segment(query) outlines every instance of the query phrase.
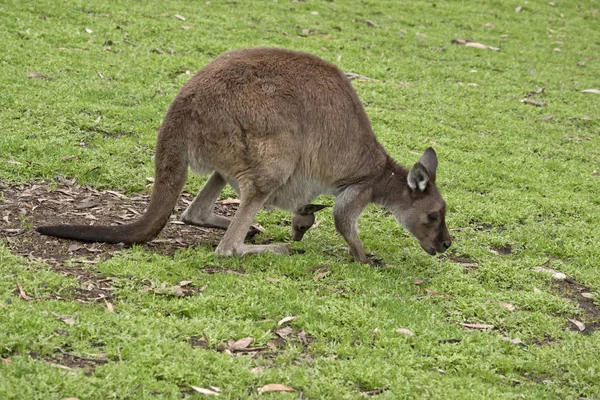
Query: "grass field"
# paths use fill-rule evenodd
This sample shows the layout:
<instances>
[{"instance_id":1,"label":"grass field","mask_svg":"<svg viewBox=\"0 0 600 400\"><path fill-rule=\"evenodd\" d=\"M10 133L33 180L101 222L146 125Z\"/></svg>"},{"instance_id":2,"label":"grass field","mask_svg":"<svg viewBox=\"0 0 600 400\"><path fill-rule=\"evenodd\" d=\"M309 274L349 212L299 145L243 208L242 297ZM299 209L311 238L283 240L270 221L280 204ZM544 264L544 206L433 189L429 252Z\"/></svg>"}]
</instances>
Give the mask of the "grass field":
<instances>
[{"instance_id":1,"label":"grass field","mask_svg":"<svg viewBox=\"0 0 600 400\"><path fill-rule=\"evenodd\" d=\"M276 398L600 399L600 175L600 94L584 90L600 88L600 4L596 1L241 1L97 1L4 0L0 2L0 294L0 399L169 399L206 396L192 388L220 388L221 398L271 397ZM411 166L426 147L434 146L440 161L437 180L449 206L447 222L455 240L450 252L437 258L426 255L415 240L381 209L369 207L360 219L361 236L368 251L385 260L381 268L354 263L334 227L330 209L319 213L320 223L292 248L306 252L289 256L267 254L242 258L217 258L212 251L219 236L162 252L151 246L82 248L71 241L34 246L37 209L51 189L113 191L117 213L123 192L128 198L148 194L157 128L179 88L199 69L224 50L251 47L282 47L310 52L362 77L352 80L381 143L398 162ZM256 219L265 229L255 241L290 242L290 214L264 211ZM295 392L258 394L267 384L285 384ZM195 194L205 179L191 176L185 192ZM70 259L52 259L48 252L60 246ZM494 49L453 44L451 40L470 40ZM566 274L566 280L556 280L539 266ZM229 188L223 198L235 195Z\"/></svg>"}]
</instances>

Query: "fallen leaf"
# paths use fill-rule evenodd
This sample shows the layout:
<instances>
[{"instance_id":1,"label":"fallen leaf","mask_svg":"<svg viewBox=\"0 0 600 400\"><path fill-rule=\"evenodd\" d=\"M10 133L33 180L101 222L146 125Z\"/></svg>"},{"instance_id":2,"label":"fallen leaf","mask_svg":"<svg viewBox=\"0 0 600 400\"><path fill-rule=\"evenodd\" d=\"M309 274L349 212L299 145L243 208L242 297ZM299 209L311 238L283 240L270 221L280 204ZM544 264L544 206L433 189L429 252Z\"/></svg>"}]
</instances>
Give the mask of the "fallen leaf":
<instances>
[{"instance_id":1,"label":"fallen leaf","mask_svg":"<svg viewBox=\"0 0 600 400\"><path fill-rule=\"evenodd\" d=\"M114 308L112 304L112 303L109 302L105 300L106 305L108 310L110 313L114 313Z\"/></svg>"},{"instance_id":2,"label":"fallen leaf","mask_svg":"<svg viewBox=\"0 0 600 400\"><path fill-rule=\"evenodd\" d=\"M399 328L394 331L399 334L413 336L414 334L411 330L404 328Z\"/></svg>"},{"instance_id":3,"label":"fallen leaf","mask_svg":"<svg viewBox=\"0 0 600 400\"><path fill-rule=\"evenodd\" d=\"M284 327L286 328L282 328L274 332L278 335L278 336L284 339L290 335L293 331L291 327Z\"/></svg>"},{"instance_id":4,"label":"fallen leaf","mask_svg":"<svg viewBox=\"0 0 600 400\"><path fill-rule=\"evenodd\" d=\"M34 79L48 80L52 80L52 78L50 78L47 76L41 73L35 72L27 72L26 76L29 78Z\"/></svg>"},{"instance_id":5,"label":"fallen leaf","mask_svg":"<svg viewBox=\"0 0 600 400\"><path fill-rule=\"evenodd\" d=\"M591 121L592 119L592 118L588 116L585 116L581 118L586 121Z\"/></svg>"},{"instance_id":6,"label":"fallen leaf","mask_svg":"<svg viewBox=\"0 0 600 400\"><path fill-rule=\"evenodd\" d=\"M549 120L553 118L553 114L551 112L550 114L543 116L538 119L542 120Z\"/></svg>"},{"instance_id":7,"label":"fallen leaf","mask_svg":"<svg viewBox=\"0 0 600 400\"><path fill-rule=\"evenodd\" d=\"M0 362L6 364L12 364L12 361L8 359L2 358L0 358Z\"/></svg>"},{"instance_id":8,"label":"fallen leaf","mask_svg":"<svg viewBox=\"0 0 600 400\"><path fill-rule=\"evenodd\" d=\"M515 311L516 307L513 305L512 304L500 301L496 303L500 304L499 305L507 309L511 312Z\"/></svg>"},{"instance_id":9,"label":"fallen leaf","mask_svg":"<svg viewBox=\"0 0 600 400\"><path fill-rule=\"evenodd\" d=\"M433 296L448 297L450 296L448 294L436 292L437 291L427 288L424 290L431 295Z\"/></svg>"},{"instance_id":10,"label":"fallen leaf","mask_svg":"<svg viewBox=\"0 0 600 400\"><path fill-rule=\"evenodd\" d=\"M182 29L187 30L193 29L193 26L182 26Z\"/></svg>"},{"instance_id":11,"label":"fallen leaf","mask_svg":"<svg viewBox=\"0 0 600 400\"><path fill-rule=\"evenodd\" d=\"M581 296L588 299L594 299L595 297L595 295L591 293L587 292L583 292L582 294L581 292Z\"/></svg>"},{"instance_id":12,"label":"fallen leaf","mask_svg":"<svg viewBox=\"0 0 600 400\"><path fill-rule=\"evenodd\" d=\"M582 67L586 66L586 62L584 61L580 61L576 63L578 64L577 65Z\"/></svg>"},{"instance_id":13,"label":"fallen leaf","mask_svg":"<svg viewBox=\"0 0 600 400\"><path fill-rule=\"evenodd\" d=\"M555 48L552 50L556 52L561 52L562 51L561 48L557 48L559 47Z\"/></svg>"},{"instance_id":14,"label":"fallen leaf","mask_svg":"<svg viewBox=\"0 0 600 400\"><path fill-rule=\"evenodd\" d=\"M227 199L221 200L220 203L224 205L236 204L240 204L240 199L228 198Z\"/></svg>"},{"instance_id":15,"label":"fallen leaf","mask_svg":"<svg viewBox=\"0 0 600 400\"><path fill-rule=\"evenodd\" d=\"M19 292L21 298L26 301L30 301L34 299L33 298L27 295L22 286L18 281L17 284L17 285Z\"/></svg>"},{"instance_id":16,"label":"fallen leaf","mask_svg":"<svg viewBox=\"0 0 600 400\"><path fill-rule=\"evenodd\" d=\"M583 93L589 93L600 94L600 90L598 89L585 89L580 91Z\"/></svg>"},{"instance_id":17,"label":"fallen leaf","mask_svg":"<svg viewBox=\"0 0 600 400\"><path fill-rule=\"evenodd\" d=\"M59 319L65 323L72 326L76 323L76 320L78 316L78 313L76 313L72 316L65 315L59 314L53 312L51 313L55 318Z\"/></svg>"},{"instance_id":18,"label":"fallen leaf","mask_svg":"<svg viewBox=\"0 0 600 400\"><path fill-rule=\"evenodd\" d=\"M472 47L480 49L488 49L494 51L499 51L500 49L498 48L483 44L482 43L474 42L466 40L459 39L455 39L451 41L451 43L468 47Z\"/></svg>"},{"instance_id":19,"label":"fallen leaf","mask_svg":"<svg viewBox=\"0 0 600 400\"><path fill-rule=\"evenodd\" d=\"M259 366L257 367L252 368L250 372L254 374L259 374L263 372L263 371L262 367Z\"/></svg>"},{"instance_id":20,"label":"fallen leaf","mask_svg":"<svg viewBox=\"0 0 600 400\"><path fill-rule=\"evenodd\" d=\"M85 28L85 32L89 34L93 33L93 31L91 29L87 28Z\"/></svg>"},{"instance_id":21,"label":"fallen leaf","mask_svg":"<svg viewBox=\"0 0 600 400\"><path fill-rule=\"evenodd\" d=\"M580 331L584 331L585 329L585 325L581 322L577 320L572 319L567 317L567 320L574 324L579 330Z\"/></svg>"},{"instance_id":22,"label":"fallen leaf","mask_svg":"<svg viewBox=\"0 0 600 400\"><path fill-rule=\"evenodd\" d=\"M204 395L211 396L219 396L219 394L218 392L211 389L208 389L190 385L191 388L195 391Z\"/></svg>"},{"instance_id":23,"label":"fallen leaf","mask_svg":"<svg viewBox=\"0 0 600 400\"><path fill-rule=\"evenodd\" d=\"M269 277L270 276L265 276L265 280L271 283L277 283L281 281L281 279L277 279Z\"/></svg>"},{"instance_id":24,"label":"fallen leaf","mask_svg":"<svg viewBox=\"0 0 600 400\"><path fill-rule=\"evenodd\" d=\"M79 400L79 398L73 397L70 397L62 399L63 400Z\"/></svg>"},{"instance_id":25,"label":"fallen leaf","mask_svg":"<svg viewBox=\"0 0 600 400\"><path fill-rule=\"evenodd\" d=\"M317 281L321 279L329 274L329 271L324 271L315 275L313 279L315 280L313 281Z\"/></svg>"},{"instance_id":26,"label":"fallen leaf","mask_svg":"<svg viewBox=\"0 0 600 400\"><path fill-rule=\"evenodd\" d=\"M541 107L546 105L546 102L541 101L541 102L536 101L529 98L526 98L521 100L521 102L525 104L528 104L536 106Z\"/></svg>"},{"instance_id":27,"label":"fallen leaf","mask_svg":"<svg viewBox=\"0 0 600 400\"><path fill-rule=\"evenodd\" d=\"M466 328L475 329L479 329L483 330L486 329L490 329L494 328L494 325L489 324L469 323L461 323L462 326Z\"/></svg>"},{"instance_id":28,"label":"fallen leaf","mask_svg":"<svg viewBox=\"0 0 600 400\"><path fill-rule=\"evenodd\" d=\"M515 11L516 13L520 13L522 10L522 6L519 6L515 8Z\"/></svg>"},{"instance_id":29,"label":"fallen leaf","mask_svg":"<svg viewBox=\"0 0 600 400\"><path fill-rule=\"evenodd\" d=\"M592 175L593 176L598 176L599 174L600 173L596 170L593 170Z\"/></svg>"},{"instance_id":30,"label":"fallen leaf","mask_svg":"<svg viewBox=\"0 0 600 400\"><path fill-rule=\"evenodd\" d=\"M516 344L521 344L523 343L521 339L517 338L512 338L504 336L502 339L511 343Z\"/></svg>"},{"instance_id":31,"label":"fallen leaf","mask_svg":"<svg viewBox=\"0 0 600 400\"><path fill-rule=\"evenodd\" d=\"M280 326L288 322L290 322L295 320L299 317L297 316L290 316L286 317L277 322L277 326Z\"/></svg>"},{"instance_id":32,"label":"fallen leaf","mask_svg":"<svg viewBox=\"0 0 600 400\"><path fill-rule=\"evenodd\" d=\"M269 392L291 392L295 391L295 389L285 385L281 384L267 384L259 389L258 393L261 394Z\"/></svg>"},{"instance_id":33,"label":"fallen leaf","mask_svg":"<svg viewBox=\"0 0 600 400\"><path fill-rule=\"evenodd\" d=\"M538 272L542 272L551 274L555 280L564 280L568 277L563 273L553 269L546 266L539 266L534 268L533 267L533 271Z\"/></svg>"},{"instance_id":34,"label":"fallen leaf","mask_svg":"<svg viewBox=\"0 0 600 400\"><path fill-rule=\"evenodd\" d=\"M178 14L175 14L174 17L182 21L185 21L185 17L182 16Z\"/></svg>"},{"instance_id":35,"label":"fallen leaf","mask_svg":"<svg viewBox=\"0 0 600 400\"><path fill-rule=\"evenodd\" d=\"M486 23L484 26L491 29L495 28L495 25L491 23Z\"/></svg>"},{"instance_id":36,"label":"fallen leaf","mask_svg":"<svg viewBox=\"0 0 600 400\"><path fill-rule=\"evenodd\" d=\"M229 345L229 350L233 352L245 350L254 340L252 337L245 337L247 338L240 339L235 342L230 346Z\"/></svg>"},{"instance_id":37,"label":"fallen leaf","mask_svg":"<svg viewBox=\"0 0 600 400\"><path fill-rule=\"evenodd\" d=\"M533 289L534 294L542 294L543 292L541 290L534 286Z\"/></svg>"},{"instance_id":38,"label":"fallen leaf","mask_svg":"<svg viewBox=\"0 0 600 400\"><path fill-rule=\"evenodd\" d=\"M188 285L194 282L190 280L185 280L180 282L179 281L178 286L183 287Z\"/></svg>"},{"instance_id":39,"label":"fallen leaf","mask_svg":"<svg viewBox=\"0 0 600 400\"><path fill-rule=\"evenodd\" d=\"M424 280L420 279L415 279L411 281L414 285L420 285L424 283Z\"/></svg>"},{"instance_id":40,"label":"fallen leaf","mask_svg":"<svg viewBox=\"0 0 600 400\"><path fill-rule=\"evenodd\" d=\"M85 248L84 246L77 243L70 244L67 250L70 252L74 252L83 248Z\"/></svg>"}]
</instances>

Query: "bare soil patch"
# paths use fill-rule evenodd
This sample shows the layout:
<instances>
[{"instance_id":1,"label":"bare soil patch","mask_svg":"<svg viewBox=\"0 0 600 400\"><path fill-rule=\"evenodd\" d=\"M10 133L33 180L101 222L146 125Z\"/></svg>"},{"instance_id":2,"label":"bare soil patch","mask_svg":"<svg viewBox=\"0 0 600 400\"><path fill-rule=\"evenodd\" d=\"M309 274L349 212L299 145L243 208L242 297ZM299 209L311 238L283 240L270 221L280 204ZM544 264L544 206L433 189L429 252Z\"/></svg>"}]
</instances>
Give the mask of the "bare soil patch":
<instances>
[{"instance_id":1,"label":"bare soil patch","mask_svg":"<svg viewBox=\"0 0 600 400\"><path fill-rule=\"evenodd\" d=\"M583 295L592 293L591 289L579 283L572 279L568 278L567 279L554 281L553 288L556 293L561 296L577 303L583 315L582 321L585 325L585 329L580 331L574 324L570 323L566 324L568 329L588 335L596 331L600 330L600 308L594 304L594 300Z\"/></svg>"},{"instance_id":2,"label":"bare soil patch","mask_svg":"<svg viewBox=\"0 0 600 400\"><path fill-rule=\"evenodd\" d=\"M0 240L5 240L14 254L36 261L42 261L54 267L63 265L65 261L72 260L75 264L92 265L111 257L124 248L123 244L87 243L58 239L38 234L34 229L41 225L64 224L114 225L133 222L142 215L149 202L149 194L136 194L131 197L116 191L94 189L90 187L62 184L57 187L50 187L50 183L15 185L3 185L0 181L0 189L3 198L0 202ZM222 230L198 227L186 225L179 221L179 216L191 202L194 196L184 192L177 203L174 213L164 229L157 238L143 245L147 250L164 255L172 255L176 250L192 246L208 244L215 247L223 234ZM218 201L214 210L217 214L231 217L237 209L237 203L225 201L225 205ZM83 268L74 271L62 267L61 272L69 274L87 274ZM250 231L249 240L259 231Z\"/></svg>"}]
</instances>

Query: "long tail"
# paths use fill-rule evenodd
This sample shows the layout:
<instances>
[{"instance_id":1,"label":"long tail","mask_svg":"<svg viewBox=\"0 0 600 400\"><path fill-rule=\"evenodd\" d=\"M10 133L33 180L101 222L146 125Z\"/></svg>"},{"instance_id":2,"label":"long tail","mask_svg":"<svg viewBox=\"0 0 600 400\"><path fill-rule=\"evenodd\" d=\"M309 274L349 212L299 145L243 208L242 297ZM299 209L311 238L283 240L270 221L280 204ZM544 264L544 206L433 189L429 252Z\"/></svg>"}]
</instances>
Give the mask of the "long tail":
<instances>
[{"instance_id":1,"label":"long tail","mask_svg":"<svg viewBox=\"0 0 600 400\"><path fill-rule=\"evenodd\" d=\"M37 232L46 235L67 239L72 239L87 242L124 243L126 244L143 243L155 238L166 224L171 214L187 179L188 158L185 140L186 135L179 129L186 128L176 121L174 109L170 109L158 135L157 146L155 156L155 181L149 205L143 216L137 221L130 224L114 226L58 225L37 227Z\"/></svg>"}]
</instances>

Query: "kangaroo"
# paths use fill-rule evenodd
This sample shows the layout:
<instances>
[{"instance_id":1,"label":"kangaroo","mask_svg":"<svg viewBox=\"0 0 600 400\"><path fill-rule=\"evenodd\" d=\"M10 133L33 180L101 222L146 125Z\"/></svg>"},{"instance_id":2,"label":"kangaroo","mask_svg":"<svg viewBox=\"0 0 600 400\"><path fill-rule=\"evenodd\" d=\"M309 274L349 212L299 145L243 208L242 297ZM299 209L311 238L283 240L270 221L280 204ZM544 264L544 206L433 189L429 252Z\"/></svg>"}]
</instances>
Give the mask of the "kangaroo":
<instances>
[{"instance_id":1,"label":"kangaroo","mask_svg":"<svg viewBox=\"0 0 600 400\"><path fill-rule=\"evenodd\" d=\"M40 234L83 241L133 244L146 242L157 236L167 222L186 181L189 165L196 174L212 174L182 216L184 223L227 229L215 252L221 256L243 255L267 251L289 254L288 245L245 245L244 239L256 213L264 204L295 212L321 194L333 195L337 199L333 210L335 227L348 244L352 255L361 263L374 264L365 254L357 229L357 221L364 208L371 202L389 209L398 222L417 238L421 247L430 255L443 252L451 246L451 238L445 223L446 204L435 183L438 161L434 149L428 148L410 170L394 162L377 140L361 102L349 81L336 66L313 55L284 49L262 48L232 51L222 54L208 64L186 83L170 105L158 135L155 156L155 182L148 208L139 220L130 224L117 226L56 225L36 228ZM226 184L230 184L240 196L240 205L232 220L213 214L215 201Z\"/></svg>"},{"instance_id":2,"label":"kangaroo","mask_svg":"<svg viewBox=\"0 0 600 400\"><path fill-rule=\"evenodd\" d=\"M294 212L292 218L292 239L295 241L300 241L303 237L306 232L312 227L315 221L315 217L314 213L323 209L330 206L324 205L309 204L302 207Z\"/></svg>"}]
</instances>

